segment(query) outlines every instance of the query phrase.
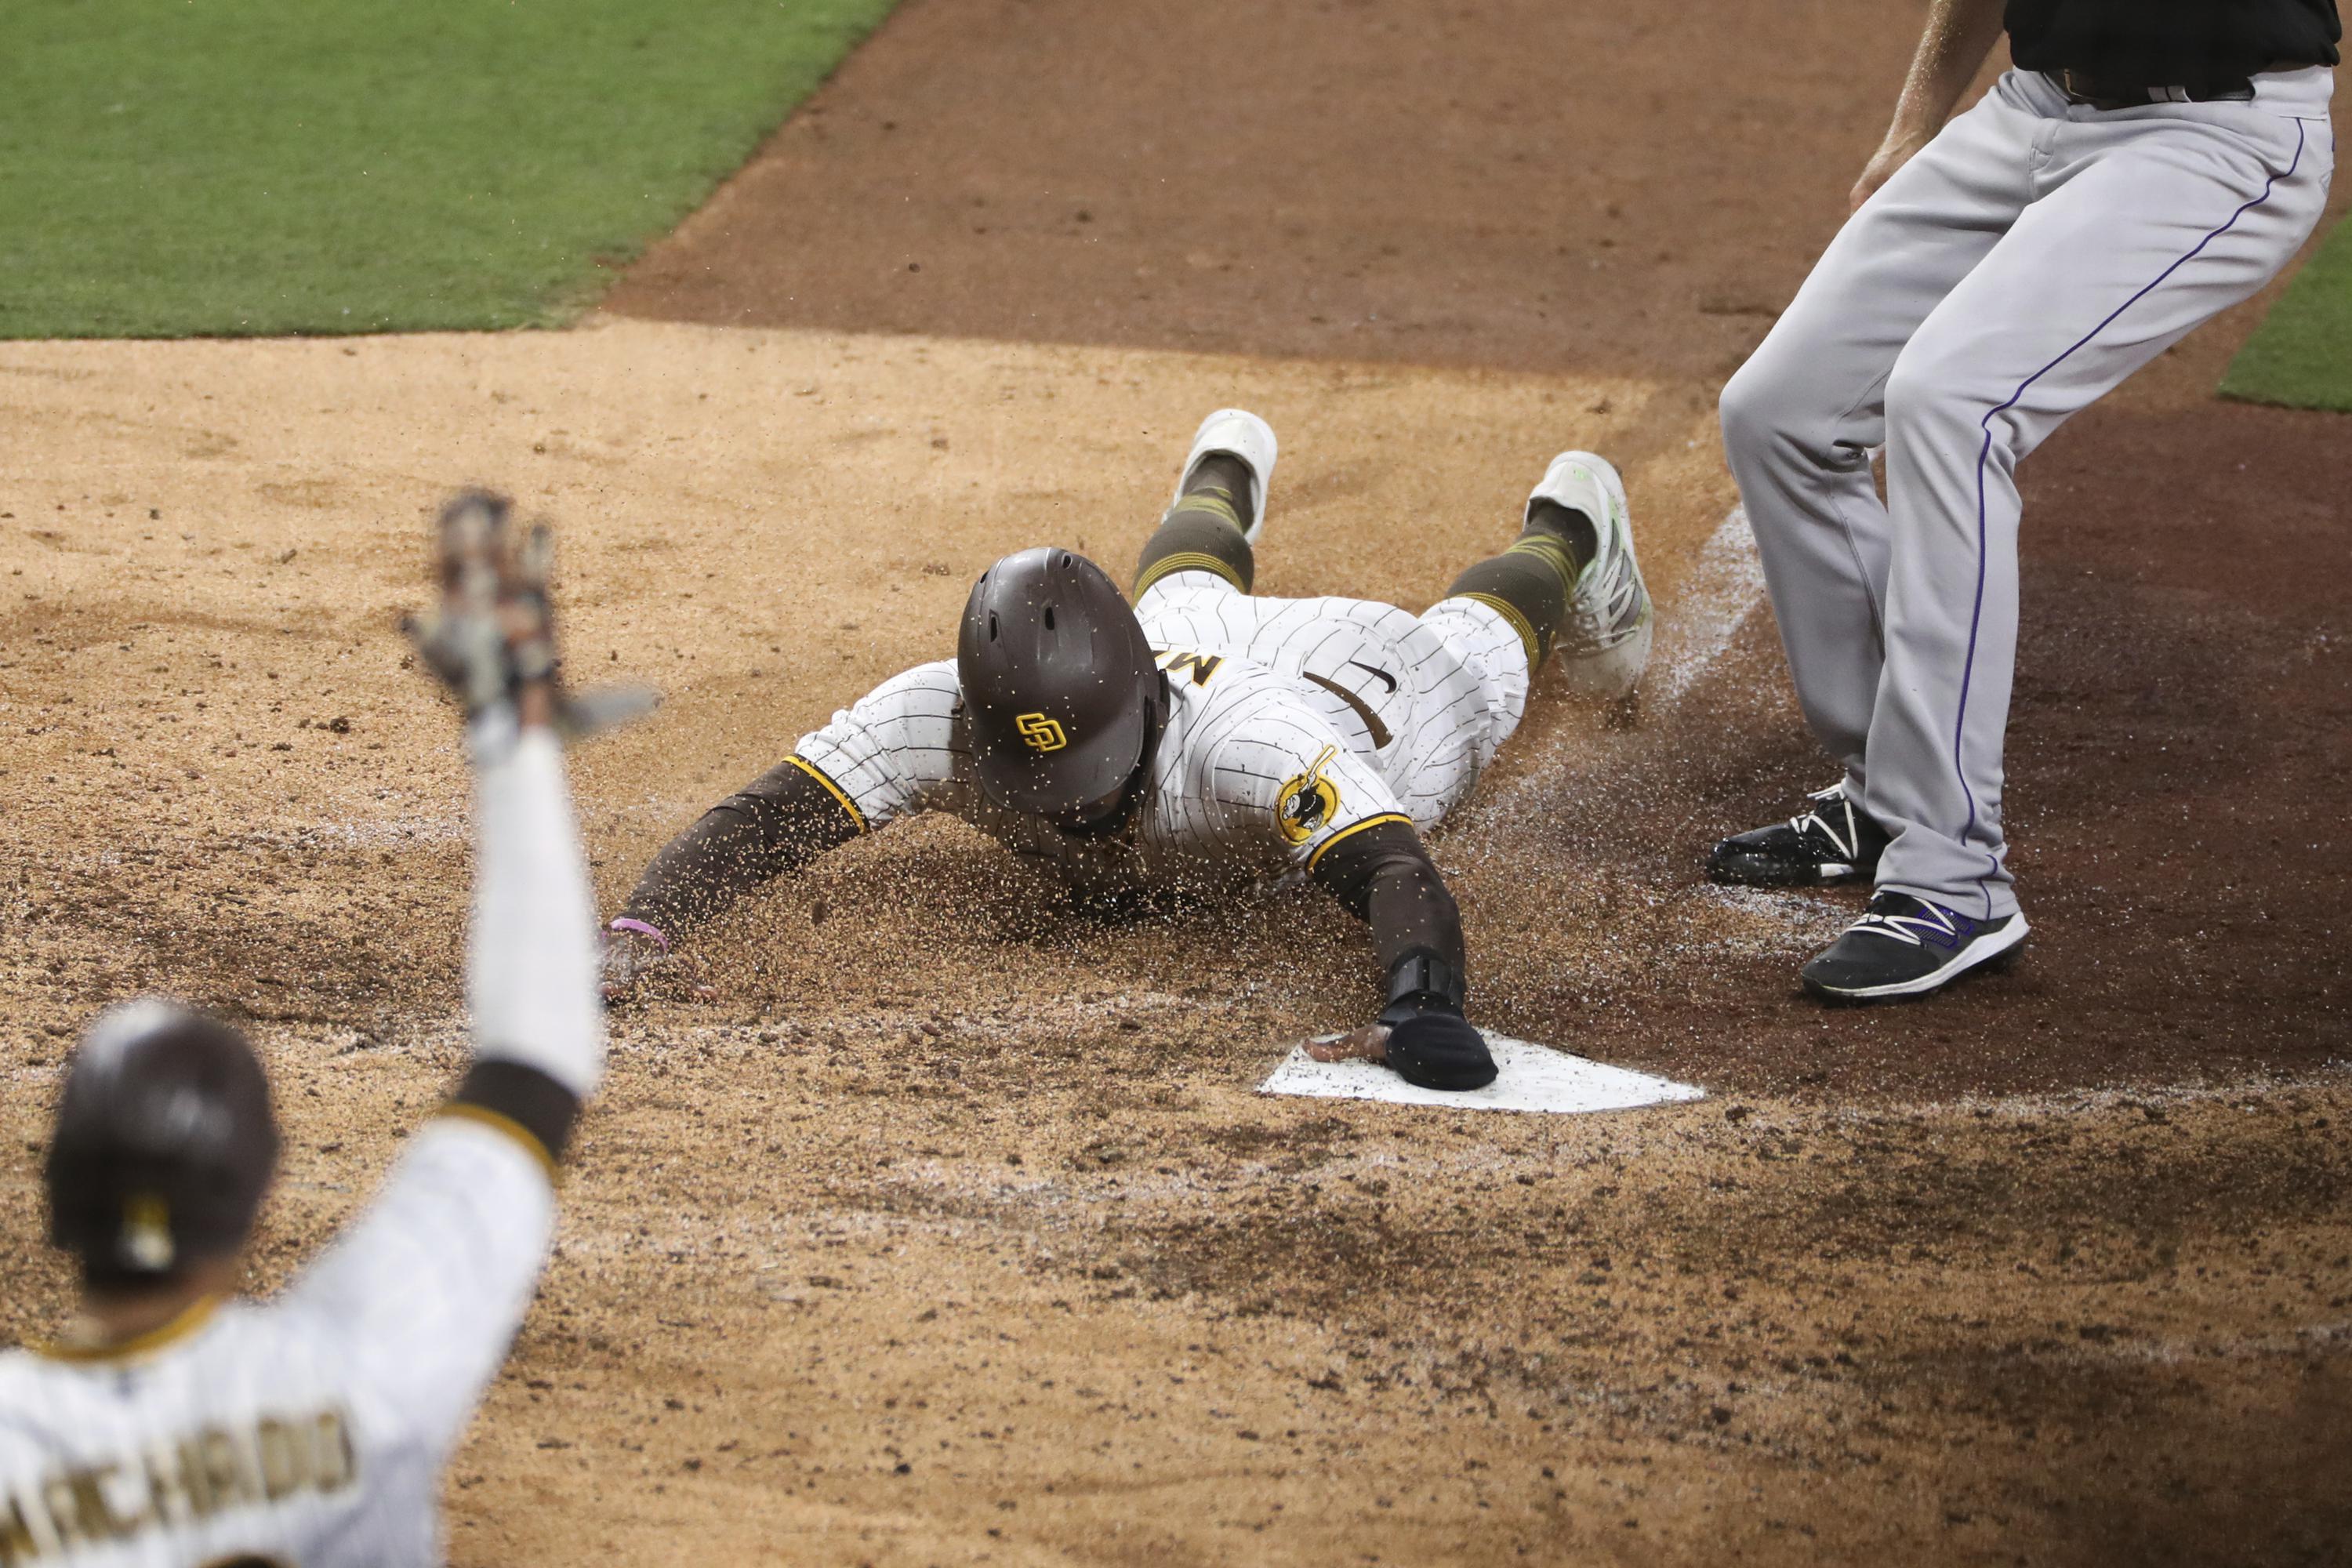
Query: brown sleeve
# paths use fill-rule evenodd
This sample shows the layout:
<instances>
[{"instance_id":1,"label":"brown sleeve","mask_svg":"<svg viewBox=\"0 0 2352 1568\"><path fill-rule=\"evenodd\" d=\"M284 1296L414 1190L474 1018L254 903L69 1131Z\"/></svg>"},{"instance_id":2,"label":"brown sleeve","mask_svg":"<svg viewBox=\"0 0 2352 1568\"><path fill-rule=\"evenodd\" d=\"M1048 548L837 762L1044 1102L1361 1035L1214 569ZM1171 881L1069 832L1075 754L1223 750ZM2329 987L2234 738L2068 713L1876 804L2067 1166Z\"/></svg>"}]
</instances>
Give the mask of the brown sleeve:
<instances>
[{"instance_id":1,"label":"brown sleeve","mask_svg":"<svg viewBox=\"0 0 2352 1568\"><path fill-rule=\"evenodd\" d=\"M621 915L651 925L671 938L719 912L741 894L864 833L865 823L839 790L820 771L795 756L787 759L712 808L658 852L628 899Z\"/></svg>"},{"instance_id":2,"label":"brown sleeve","mask_svg":"<svg viewBox=\"0 0 2352 1568\"><path fill-rule=\"evenodd\" d=\"M1369 922L1383 973L1395 976L1401 963L1417 953L1431 955L1451 968L1454 1005L1459 1006L1465 952L1458 907L1416 833L1407 822L1381 822L1333 841L1314 866L1312 877L1359 918Z\"/></svg>"}]
</instances>

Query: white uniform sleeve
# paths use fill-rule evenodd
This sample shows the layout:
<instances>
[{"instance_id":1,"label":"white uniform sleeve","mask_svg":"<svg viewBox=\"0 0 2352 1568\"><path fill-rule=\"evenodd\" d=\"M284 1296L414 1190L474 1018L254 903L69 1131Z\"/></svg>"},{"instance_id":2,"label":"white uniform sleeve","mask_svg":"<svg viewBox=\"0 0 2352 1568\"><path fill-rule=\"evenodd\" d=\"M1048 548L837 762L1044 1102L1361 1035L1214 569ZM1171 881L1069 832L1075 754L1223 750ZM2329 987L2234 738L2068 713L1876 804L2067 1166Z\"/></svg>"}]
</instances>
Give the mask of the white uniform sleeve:
<instances>
[{"instance_id":1,"label":"white uniform sleeve","mask_svg":"<svg viewBox=\"0 0 2352 1568\"><path fill-rule=\"evenodd\" d=\"M593 1094L603 1074L605 1041L598 985L594 911L586 867L568 792L560 743L546 728L517 732L503 708L478 719L467 739L475 762L477 794L477 886L467 966L467 991L478 1058L515 1062L547 1074L583 1100Z\"/></svg>"},{"instance_id":2,"label":"white uniform sleeve","mask_svg":"<svg viewBox=\"0 0 2352 1568\"><path fill-rule=\"evenodd\" d=\"M342 1343L353 1383L374 1408L391 1411L403 1428L446 1455L501 1363L531 1300L553 1231L554 1194L543 1155L510 1131L453 1113L436 1118L417 1132L370 1206L288 1290L283 1309L315 1322L320 1332Z\"/></svg>"},{"instance_id":3,"label":"white uniform sleeve","mask_svg":"<svg viewBox=\"0 0 2352 1568\"><path fill-rule=\"evenodd\" d=\"M848 710L837 711L829 724L802 738L794 755L822 774L868 830L925 808L932 796L950 784L957 763L966 751L961 719L961 692L953 661L942 660L916 667L882 684Z\"/></svg>"},{"instance_id":4,"label":"white uniform sleeve","mask_svg":"<svg viewBox=\"0 0 2352 1568\"><path fill-rule=\"evenodd\" d=\"M553 1223L552 1165L537 1137L495 1110L461 1100L419 1132L369 1209L288 1295L289 1310L311 1315L345 1342L356 1381L419 1436L446 1449L499 1364L527 1309L546 1255ZM601 1081L605 1046L595 978L595 943L590 889L556 737L544 728L519 731L503 709L478 719L468 737L477 779L477 889L467 976L478 1059L532 1068L584 1100Z\"/></svg>"},{"instance_id":5,"label":"white uniform sleeve","mask_svg":"<svg viewBox=\"0 0 2352 1568\"><path fill-rule=\"evenodd\" d=\"M1212 740L1206 784L1225 821L1255 822L1280 843L1295 864L1310 871L1331 843L1380 821L1412 821L1383 777L1370 763L1346 745L1322 717L1297 701L1255 700Z\"/></svg>"}]
</instances>

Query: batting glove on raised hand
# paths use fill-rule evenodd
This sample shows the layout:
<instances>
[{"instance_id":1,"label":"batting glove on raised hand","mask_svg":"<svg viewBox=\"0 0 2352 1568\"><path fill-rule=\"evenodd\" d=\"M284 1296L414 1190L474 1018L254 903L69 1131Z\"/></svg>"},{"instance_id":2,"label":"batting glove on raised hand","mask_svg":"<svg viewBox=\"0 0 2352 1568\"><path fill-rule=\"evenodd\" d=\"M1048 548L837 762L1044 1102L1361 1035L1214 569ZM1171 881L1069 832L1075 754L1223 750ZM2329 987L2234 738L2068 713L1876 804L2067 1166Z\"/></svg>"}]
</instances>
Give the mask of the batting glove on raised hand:
<instances>
[{"instance_id":1,"label":"batting glove on raised hand","mask_svg":"<svg viewBox=\"0 0 2352 1568\"><path fill-rule=\"evenodd\" d=\"M522 531L510 525L508 499L486 490L459 492L443 510L437 525L442 604L424 616L404 616L403 625L424 663L456 693L469 720L492 708L513 701L526 686L545 682L553 700L555 727L568 739L583 737L648 713L660 699L649 687L610 687L573 696L559 688L549 583L553 552L551 532L541 523Z\"/></svg>"}]
</instances>

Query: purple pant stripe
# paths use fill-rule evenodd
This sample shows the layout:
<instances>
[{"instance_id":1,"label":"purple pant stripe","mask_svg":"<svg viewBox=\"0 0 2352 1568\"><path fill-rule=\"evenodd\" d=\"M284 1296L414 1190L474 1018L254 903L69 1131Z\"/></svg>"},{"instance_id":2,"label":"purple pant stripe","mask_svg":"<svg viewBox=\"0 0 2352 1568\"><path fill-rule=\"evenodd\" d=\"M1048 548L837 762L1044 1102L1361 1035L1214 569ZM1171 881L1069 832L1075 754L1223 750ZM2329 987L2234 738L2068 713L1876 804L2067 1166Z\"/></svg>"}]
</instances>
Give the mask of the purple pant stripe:
<instances>
[{"instance_id":1,"label":"purple pant stripe","mask_svg":"<svg viewBox=\"0 0 2352 1568\"><path fill-rule=\"evenodd\" d=\"M1964 663L1954 742L1954 765L1969 808L1968 819L1958 836L1963 843L1979 820L1978 804L1966 778L1962 752L1966 716L1979 634L1986 575L1986 468L1992 442L1990 421L2017 405L2034 384L2091 342L2129 309L2168 279L2179 268L2196 258L2215 239L2230 230L2248 212L2268 201L2279 180L2294 177L2305 147L2305 130L2297 121L2297 146L2287 171L2269 177L2261 194L2242 204L2225 222L2207 233L2200 241L2069 347L2024 381L2007 400L1989 411L1979 423L1984 434L1977 468L1979 564L1968 649ZM1990 890L1985 891L1987 918L1990 915ZM1989 856L1995 872L1999 860Z\"/></svg>"}]
</instances>

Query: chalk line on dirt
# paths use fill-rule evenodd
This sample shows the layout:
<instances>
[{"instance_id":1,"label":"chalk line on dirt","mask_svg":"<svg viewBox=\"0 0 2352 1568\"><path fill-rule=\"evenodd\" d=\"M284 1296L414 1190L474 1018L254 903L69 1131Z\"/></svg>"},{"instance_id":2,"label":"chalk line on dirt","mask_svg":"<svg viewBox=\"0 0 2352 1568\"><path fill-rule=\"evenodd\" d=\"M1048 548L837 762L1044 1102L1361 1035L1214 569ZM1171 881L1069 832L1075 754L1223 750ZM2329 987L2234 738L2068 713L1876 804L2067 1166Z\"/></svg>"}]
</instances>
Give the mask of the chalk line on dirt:
<instances>
[{"instance_id":1,"label":"chalk line on dirt","mask_svg":"<svg viewBox=\"0 0 2352 1568\"><path fill-rule=\"evenodd\" d=\"M1765 584L1753 535L1743 508L1736 505L1705 544L1670 616L1660 626L1651 669L1642 689L1643 705L1664 710L1675 706L1722 655L1752 609L1764 597Z\"/></svg>"}]
</instances>

